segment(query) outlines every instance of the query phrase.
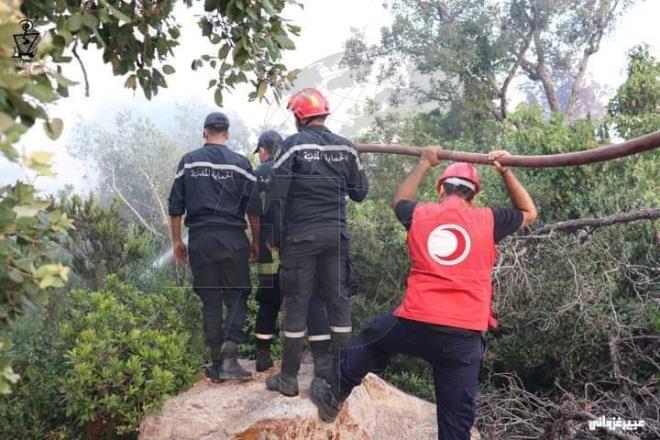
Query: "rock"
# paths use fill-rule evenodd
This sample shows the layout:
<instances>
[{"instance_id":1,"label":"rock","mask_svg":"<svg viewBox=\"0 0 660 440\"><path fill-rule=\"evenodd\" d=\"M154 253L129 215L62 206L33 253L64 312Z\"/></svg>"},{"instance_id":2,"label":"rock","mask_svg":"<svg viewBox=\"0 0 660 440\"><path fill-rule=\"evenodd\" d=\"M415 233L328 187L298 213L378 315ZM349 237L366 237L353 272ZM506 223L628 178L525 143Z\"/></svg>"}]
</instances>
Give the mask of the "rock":
<instances>
[{"instance_id":1,"label":"rock","mask_svg":"<svg viewBox=\"0 0 660 440\"><path fill-rule=\"evenodd\" d=\"M375 375L369 373L360 387L354 389L336 421L330 425L319 420L316 408L309 398L309 387L312 377L312 365L303 362L300 378L301 394L293 399L267 390L264 383L266 377L273 371L255 374L255 379L248 382L229 382L214 384L204 378L199 381L189 390L167 401L159 413L147 415L140 424L139 440L222 440L226 439L239 440L378 440L399 439L436 440L437 436L435 405L402 392ZM472 440L481 439L479 434L473 427ZM253 363L241 361L243 365L254 371Z\"/></svg>"}]
</instances>

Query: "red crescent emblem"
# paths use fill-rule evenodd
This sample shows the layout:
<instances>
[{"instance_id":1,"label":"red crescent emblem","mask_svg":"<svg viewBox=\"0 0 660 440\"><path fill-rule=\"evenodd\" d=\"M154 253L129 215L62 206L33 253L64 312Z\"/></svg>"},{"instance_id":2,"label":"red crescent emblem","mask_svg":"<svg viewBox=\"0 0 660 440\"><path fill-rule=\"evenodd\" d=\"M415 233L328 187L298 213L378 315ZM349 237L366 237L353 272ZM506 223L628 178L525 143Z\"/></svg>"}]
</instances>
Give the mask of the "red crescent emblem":
<instances>
[{"instance_id":1,"label":"red crescent emblem","mask_svg":"<svg viewBox=\"0 0 660 440\"><path fill-rule=\"evenodd\" d=\"M430 233L427 243L427 250L431 258L437 263L443 265L454 265L463 261L469 253L471 246L470 236L463 227L455 224L439 225Z\"/></svg>"}]
</instances>

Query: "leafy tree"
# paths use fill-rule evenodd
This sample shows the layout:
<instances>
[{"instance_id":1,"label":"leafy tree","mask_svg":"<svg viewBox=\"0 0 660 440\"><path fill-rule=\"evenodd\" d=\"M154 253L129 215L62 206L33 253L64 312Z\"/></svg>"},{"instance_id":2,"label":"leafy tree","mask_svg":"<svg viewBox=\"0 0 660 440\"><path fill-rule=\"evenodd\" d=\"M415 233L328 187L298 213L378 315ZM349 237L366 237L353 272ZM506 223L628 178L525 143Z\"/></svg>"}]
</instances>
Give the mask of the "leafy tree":
<instances>
[{"instance_id":1,"label":"leafy tree","mask_svg":"<svg viewBox=\"0 0 660 440\"><path fill-rule=\"evenodd\" d=\"M651 55L648 46L638 46L629 52L628 77L624 84L620 86L616 94L610 102L609 111L617 131L623 138L630 139L657 130L660 126L660 62Z\"/></svg>"},{"instance_id":2,"label":"leafy tree","mask_svg":"<svg viewBox=\"0 0 660 440\"><path fill-rule=\"evenodd\" d=\"M122 211L122 204L116 200L107 207L100 207L92 196L85 200L78 196L62 192L55 203L77 226L59 243L70 255L66 262L72 269L72 286L94 290L99 289L108 275L116 274L124 281L135 281L137 274L142 275L147 271L157 251L156 241L143 225L126 221Z\"/></svg>"},{"instance_id":3,"label":"leafy tree","mask_svg":"<svg viewBox=\"0 0 660 440\"><path fill-rule=\"evenodd\" d=\"M382 75L390 74L400 66L412 66L413 73L423 74L422 80L412 77L409 89L416 101L434 103L444 110L459 114L461 134L482 130L482 121L506 119L508 112L508 101L513 80L522 77L542 86L548 108L553 112L561 112L571 117L575 110L590 57L599 50L602 38L612 27L616 19L633 1L611 0L508 0L503 2L474 0L393 0L386 3L394 16L393 24L383 31L380 46L370 47L356 39L347 42L345 62L364 76L379 58L387 60ZM556 78L570 78L570 89L565 103L561 104L556 83Z\"/></svg>"},{"instance_id":4,"label":"leafy tree","mask_svg":"<svg viewBox=\"0 0 660 440\"><path fill-rule=\"evenodd\" d=\"M68 87L76 84L61 74L61 64L78 57L78 48L86 49L91 45L102 49L104 62L111 64L114 75L126 76L125 87L135 89L139 86L148 99L168 84L164 77L175 72L166 62L181 36L174 15L175 4L181 3L189 7L200 3L191 1L127 2L118 0L82 1L59 0L51 2L25 0L0 5L0 154L12 161L18 161L42 175L51 173L50 162L52 153L37 152L21 157L15 145L26 131L42 120L47 135L55 139L62 133L63 121L49 116L46 105L68 95ZM202 35L218 48L217 53L203 56L193 62L193 69L207 64L218 73L208 86L215 87L215 101L221 104L223 91L243 82L250 82L254 87L251 98L263 98L270 87L276 95L293 77L280 62L282 51L295 48L290 36L298 34L300 28L284 21L280 15L286 4L286 0L230 1L205 0L199 23ZM5 324L30 304L46 298L40 290L66 282L67 270L47 255L46 249L54 236L71 226L66 217L55 211L43 212L45 205L31 186L20 183L0 191L0 262L5 270L0 273L0 339L5 332ZM27 61L13 58L13 35L23 32L18 22L26 18L33 20L44 31L33 58ZM9 344L3 340L0 344L0 393L9 392L8 383L17 379L4 354Z\"/></svg>"},{"instance_id":5,"label":"leafy tree","mask_svg":"<svg viewBox=\"0 0 660 440\"><path fill-rule=\"evenodd\" d=\"M178 106L173 111L173 129L168 129L163 121L155 121L148 117L140 117L129 111L118 114L113 124L85 124L77 128L68 148L73 155L88 162L94 168L101 200L106 202L116 199L120 201L128 215L137 219L160 243L165 243L169 234L169 216L167 212L167 199L171 186L176 164L183 154L202 145L202 120L211 109L199 108L189 103ZM239 117L230 114L231 120L229 147L237 151L252 152L248 142L249 130Z\"/></svg>"}]
</instances>

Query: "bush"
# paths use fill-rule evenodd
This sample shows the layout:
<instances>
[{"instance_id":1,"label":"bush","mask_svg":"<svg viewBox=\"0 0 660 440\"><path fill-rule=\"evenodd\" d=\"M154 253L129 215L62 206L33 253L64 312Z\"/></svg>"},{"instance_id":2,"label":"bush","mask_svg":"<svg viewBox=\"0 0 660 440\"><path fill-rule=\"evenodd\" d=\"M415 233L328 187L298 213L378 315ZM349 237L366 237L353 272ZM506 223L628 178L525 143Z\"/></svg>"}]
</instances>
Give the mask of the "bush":
<instances>
[{"instance_id":1,"label":"bush","mask_svg":"<svg viewBox=\"0 0 660 440\"><path fill-rule=\"evenodd\" d=\"M64 357L69 367L63 379L62 389L67 415L74 417L79 426L90 425L92 431L113 432L122 436L134 432L144 414L162 404L165 398L190 385L197 374L199 364L186 348L190 338L189 332L182 328L179 314L170 301L171 296L181 295L181 290L173 289L165 295L161 293L145 294L111 276L102 290L90 294L79 290L71 293L71 302L59 330Z\"/></svg>"},{"instance_id":2,"label":"bush","mask_svg":"<svg viewBox=\"0 0 660 440\"><path fill-rule=\"evenodd\" d=\"M30 438L35 439L60 438L56 433L64 434L62 438L71 438L72 431L67 421L62 402L62 397L59 391L60 381L66 370L62 355L55 348L57 331L52 323L34 312L19 318L11 325L9 335L14 343L10 353L14 368L19 372L21 377L12 394L0 398L0 438L7 439Z\"/></svg>"},{"instance_id":3,"label":"bush","mask_svg":"<svg viewBox=\"0 0 660 440\"><path fill-rule=\"evenodd\" d=\"M133 286L119 281L116 276L109 276L100 290L95 292L76 290L60 301L60 306L49 314L27 316L13 324L10 335L16 341L11 358L21 377L14 394L0 399L0 413L3 423L0 427L0 438L77 438L89 436L93 438L134 438L139 421L147 411L157 408L168 397L188 387L198 375L205 351L201 337L199 302L188 288L167 287L168 280L158 270L142 277L145 285L159 286L150 293L144 293Z\"/></svg>"}]
</instances>

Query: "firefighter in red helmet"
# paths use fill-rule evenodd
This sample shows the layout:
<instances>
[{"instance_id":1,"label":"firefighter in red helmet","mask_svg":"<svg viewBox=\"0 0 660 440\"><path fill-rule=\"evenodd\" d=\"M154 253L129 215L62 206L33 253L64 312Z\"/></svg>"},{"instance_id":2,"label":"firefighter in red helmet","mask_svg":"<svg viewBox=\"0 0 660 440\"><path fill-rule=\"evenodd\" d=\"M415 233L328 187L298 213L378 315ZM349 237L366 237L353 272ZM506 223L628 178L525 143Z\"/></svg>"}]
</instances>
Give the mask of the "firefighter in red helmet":
<instances>
[{"instance_id":1,"label":"firefighter in red helmet","mask_svg":"<svg viewBox=\"0 0 660 440\"><path fill-rule=\"evenodd\" d=\"M410 264L406 290L402 303L391 313L384 314L370 321L352 346L342 353L337 374L329 384L315 377L311 386L311 398L318 408L320 417L327 422L335 419L343 402L369 371L381 372L394 354L401 353L421 358L430 363L433 369L437 408L438 437L444 440L468 440L476 416L480 363L485 347L483 336L488 328L497 325L491 310L492 288L491 273L496 260L496 243L522 226L530 224L536 217L536 209L531 197L509 169L502 166L497 160L509 153L495 150L491 155L515 209L481 208L474 206L474 199L481 189L479 174L472 164L454 163L447 168L438 180L439 202L423 203L414 201L419 183L428 170L439 163L436 148L431 148L424 151L419 163L397 190L393 200L394 213L408 231L407 242Z\"/></svg>"},{"instance_id":2,"label":"firefighter in red helmet","mask_svg":"<svg viewBox=\"0 0 660 440\"><path fill-rule=\"evenodd\" d=\"M294 114L298 132L284 140L280 155L274 160L271 187L266 203L266 214L274 225L274 233L270 245L275 248L280 247L280 282L285 311L283 328L284 344L281 371L266 380L267 388L291 397L298 394L297 378L306 331L306 321L310 297L317 294L325 303L331 333L327 338L312 334L308 338L315 362L315 375L331 382L333 366L340 350L348 345L351 335L351 312L349 287L350 265L348 258L349 240L346 218L346 200L361 201L365 199L368 189L367 177L355 148L351 141L333 133L325 126L325 119L330 113L328 101L317 89L305 89L291 96L287 107Z\"/></svg>"}]
</instances>

